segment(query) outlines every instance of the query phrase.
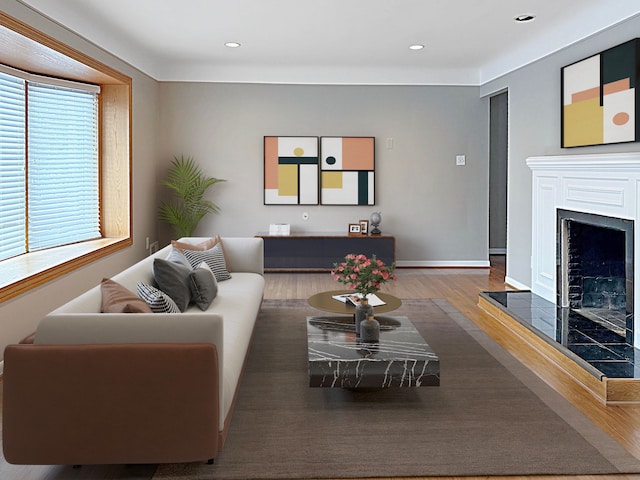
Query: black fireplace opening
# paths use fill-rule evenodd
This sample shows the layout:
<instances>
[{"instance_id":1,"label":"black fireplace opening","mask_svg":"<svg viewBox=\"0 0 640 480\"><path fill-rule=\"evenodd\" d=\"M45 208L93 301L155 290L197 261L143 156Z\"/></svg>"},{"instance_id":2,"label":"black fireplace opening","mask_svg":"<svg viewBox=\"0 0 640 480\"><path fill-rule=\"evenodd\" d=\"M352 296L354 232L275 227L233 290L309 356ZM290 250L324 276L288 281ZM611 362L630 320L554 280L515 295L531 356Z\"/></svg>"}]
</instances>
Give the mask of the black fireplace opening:
<instances>
[{"instance_id":1,"label":"black fireplace opening","mask_svg":"<svg viewBox=\"0 0 640 480\"><path fill-rule=\"evenodd\" d=\"M557 268L557 307L565 308L612 331L624 339L626 343L633 345L633 246L634 240L632 220L561 209L557 210Z\"/></svg>"}]
</instances>

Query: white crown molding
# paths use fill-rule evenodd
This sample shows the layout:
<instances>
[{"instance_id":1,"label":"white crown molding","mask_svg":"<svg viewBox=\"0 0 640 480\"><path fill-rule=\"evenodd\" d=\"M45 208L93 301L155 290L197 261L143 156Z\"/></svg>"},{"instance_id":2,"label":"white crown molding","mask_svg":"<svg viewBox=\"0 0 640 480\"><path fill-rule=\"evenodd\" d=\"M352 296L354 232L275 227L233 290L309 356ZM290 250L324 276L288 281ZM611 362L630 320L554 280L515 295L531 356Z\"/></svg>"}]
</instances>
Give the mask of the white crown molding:
<instances>
[{"instance_id":1,"label":"white crown molding","mask_svg":"<svg viewBox=\"0 0 640 480\"><path fill-rule=\"evenodd\" d=\"M353 85L440 85L477 86L479 82L479 71L470 69L459 69L451 70L422 68L402 69L371 67L362 67L358 68L326 65L301 68L293 66L263 65L237 65L231 66L194 63L177 66L168 64L154 71L152 76L160 81L212 82L223 83L304 84Z\"/></svg>"}]
</instances>

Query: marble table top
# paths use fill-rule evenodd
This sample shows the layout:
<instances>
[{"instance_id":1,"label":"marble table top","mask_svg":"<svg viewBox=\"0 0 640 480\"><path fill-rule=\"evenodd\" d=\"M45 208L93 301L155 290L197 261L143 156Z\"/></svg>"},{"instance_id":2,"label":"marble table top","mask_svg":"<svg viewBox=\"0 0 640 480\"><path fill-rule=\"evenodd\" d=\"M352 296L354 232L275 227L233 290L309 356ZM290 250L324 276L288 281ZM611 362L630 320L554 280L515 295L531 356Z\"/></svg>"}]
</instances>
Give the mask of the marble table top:
<instances>
[{"instance_id":1,"label":"marble table top","mask_svg":"<svg viewBox=\"0 0 640 480\"><path fill-rule=\"evenodd\" d=\"M381 325L380 342L373 344L362 343L356 337L353 317L337 316L307 317L308 360L309 366L309 387L316 387L360 389L399 387L413 387L438 386L440 382L440 360L406 316L376 316Z\"/></svg>"}]
</instances>

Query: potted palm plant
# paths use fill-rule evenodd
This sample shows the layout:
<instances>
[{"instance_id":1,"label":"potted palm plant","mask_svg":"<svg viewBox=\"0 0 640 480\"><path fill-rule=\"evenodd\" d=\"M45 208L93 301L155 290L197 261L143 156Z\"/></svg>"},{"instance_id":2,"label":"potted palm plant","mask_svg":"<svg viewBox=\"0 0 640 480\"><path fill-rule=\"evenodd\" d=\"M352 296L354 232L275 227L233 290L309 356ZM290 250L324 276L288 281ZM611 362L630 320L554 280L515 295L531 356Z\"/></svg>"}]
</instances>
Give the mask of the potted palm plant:
<instances>
[{"instance_id":1,"label":"potted palm plant","mask_svg":"<svg viewBox=\"0 0 640 480\"><path fill-rule=\"evenodd\" d=\"M176 197L170 202L162 202L159 213L160 219L171 225L178 237L187 237L192 235L199 222L209 213L219 213L219 207L203 197L210 186L226 180L206 176L192 158L181 156L180 158L174 157L166 179L161 181L161 184L170 189Z\"/></svg>"}]
</instances>

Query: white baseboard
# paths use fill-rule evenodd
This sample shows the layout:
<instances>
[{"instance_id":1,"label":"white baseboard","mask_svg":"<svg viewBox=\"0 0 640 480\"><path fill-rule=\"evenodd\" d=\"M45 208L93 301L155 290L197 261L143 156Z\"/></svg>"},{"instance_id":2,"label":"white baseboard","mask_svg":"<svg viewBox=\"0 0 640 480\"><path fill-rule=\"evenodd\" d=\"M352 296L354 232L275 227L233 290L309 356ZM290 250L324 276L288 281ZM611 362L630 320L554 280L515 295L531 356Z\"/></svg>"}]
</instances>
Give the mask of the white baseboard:
<instances>
[{"instance_id":1,"label":"white baseboard","mask_svg":"<svg viewBox=\"0 0 640 480\"><path fill-rule=\"evenodd\" d=\"M409 268L413 267L430 268L489 268L491 263L487 260L470 260L468 261L397 261L395 266Z\"/></svg>"},{"instance_id":2,"label":"white baseboard","mask_svg":"<svg viewBox=\"0 0 640 480\"><path fill-rule=\"evenodd\" d=\"M505 280L505 284L506 284L518 290L531 290L531 287L521 283L506 275Z\"/></svg>"},{"instance_id":3,"label":"white baseboard","mask_svg":"<svg viewBox=\"0 0 640 480\"><path fill-rule=\"evenodd\" d=\"M489 254L492 255L506 255L507 253L507 249L505 248L490 248L489 250Z\"/></svg>"}]
</instances>

